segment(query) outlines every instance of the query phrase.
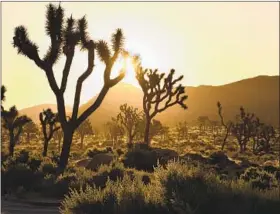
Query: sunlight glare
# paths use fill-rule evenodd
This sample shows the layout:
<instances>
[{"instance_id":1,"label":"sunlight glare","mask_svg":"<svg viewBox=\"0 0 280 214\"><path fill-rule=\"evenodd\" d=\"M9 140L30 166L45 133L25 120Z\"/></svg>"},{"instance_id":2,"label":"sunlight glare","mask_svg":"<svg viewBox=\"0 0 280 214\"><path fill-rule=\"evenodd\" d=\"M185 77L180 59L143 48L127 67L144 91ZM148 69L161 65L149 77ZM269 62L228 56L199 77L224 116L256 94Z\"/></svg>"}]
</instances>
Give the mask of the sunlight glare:
<instances>
[{"instance_id":1,"label":"sunlight glare","mask_svg":"<svg viewBox=\"0 0 280 214\"><path fill-rule=\"evenodd\" d=\"M121 81L130 84L134 86L138 87L138 83L137 80L135 76L134 66L133 65L132 58L127 56L123 57L124 56L120 57L119 57L115 63L112 70L112 74L111 78L115 77L116 76L123 70L125 71L125 76L123 80Z\"/></svg>"}]
</instances>

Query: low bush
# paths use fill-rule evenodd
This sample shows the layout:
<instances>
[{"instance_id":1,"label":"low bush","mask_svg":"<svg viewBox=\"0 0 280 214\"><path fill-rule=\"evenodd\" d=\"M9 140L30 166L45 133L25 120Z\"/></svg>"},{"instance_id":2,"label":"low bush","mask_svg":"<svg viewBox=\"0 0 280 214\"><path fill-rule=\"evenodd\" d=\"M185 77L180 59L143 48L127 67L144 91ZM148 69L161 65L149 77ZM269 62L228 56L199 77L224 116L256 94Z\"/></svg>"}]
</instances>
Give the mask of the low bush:
<instances>
[{"instance_id":1,"label":"low bush","mask_svg":"<svg viewBox=\"0 0 280 214\"><path fill-rule=\"evenodd\" d=\"M130 151L128 151L125 155L124 160L123 162L126 167L129 167L134 168L138 170L150 171L150 172L154 170L154 168L157 164L157 156L156 152L148 150L140 149L134 149Z\"/></svg>"},{"instance_id":2,"label":"low bush","mask_svg":"<svg viewBox=\"0 0 280 214\"><path fill-rule=\"evenodd\" d=\"M245 170L245 172L239 177L242 179L246 181L251 183L253 188L256 188L264 190L265 189L270 189L274 187L277 187L277 181L275 175L267 172L258 168L254 167L249 167L249 168Z\"/></svg>"}]
</instances>

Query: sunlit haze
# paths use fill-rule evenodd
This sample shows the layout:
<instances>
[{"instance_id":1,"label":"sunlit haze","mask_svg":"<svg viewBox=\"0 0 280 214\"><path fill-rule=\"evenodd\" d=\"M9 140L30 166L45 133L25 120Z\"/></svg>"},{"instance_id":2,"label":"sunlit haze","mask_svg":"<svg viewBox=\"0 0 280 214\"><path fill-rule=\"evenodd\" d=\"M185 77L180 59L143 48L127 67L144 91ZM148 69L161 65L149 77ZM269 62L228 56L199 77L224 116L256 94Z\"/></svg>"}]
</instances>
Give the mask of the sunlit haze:
<instances>
[{"instance_id":1,"label":"sunlit haze","mask_svg":"<svg viewBox=\"0 0 280 214\"><path fill-rule=\"evenodd\" d=\"M62 2L66 17L72 15L77 19L85 15L88 21L90 37L95 40L103 39L109 42L111 34L118 28L122 28L125 36L125 46L128 51L141 55L143 67L158 68L164 72L169 71L173 67L176 71L176 75L184 75L183 84L188 86L207 85L220 85L260 75L279 75L279 3L239 3L235 2L219 3L131 3L89 3ZM45 21L46 3L32 2L27 3L17 2L13 3L3 2L2 8L2 82L7 88L7 99L4 106L16 105L19 109L43 103L57 103L49 86L44 72L37 67L34 62L23 56L18 54L12 43L14 28L20 25L26 26L31 40L37 43L42 57L50 45L50 40L45 31ZM65 96L67 105L72 105L73 101L77 77L87 68L87 52L82 52L77 48L71 70ZM84 82L81 99L81 105L87 101L99 92L103 83L103 73L104 65L97 58L93 74ZM126 76L123 82L138 86L130 62L128 62ZM65 58L63 55L55 67L55 75L59 84L60 84ZM117 75L123 63L118 61L111 76Z\"/></svg>"}]
</instances>

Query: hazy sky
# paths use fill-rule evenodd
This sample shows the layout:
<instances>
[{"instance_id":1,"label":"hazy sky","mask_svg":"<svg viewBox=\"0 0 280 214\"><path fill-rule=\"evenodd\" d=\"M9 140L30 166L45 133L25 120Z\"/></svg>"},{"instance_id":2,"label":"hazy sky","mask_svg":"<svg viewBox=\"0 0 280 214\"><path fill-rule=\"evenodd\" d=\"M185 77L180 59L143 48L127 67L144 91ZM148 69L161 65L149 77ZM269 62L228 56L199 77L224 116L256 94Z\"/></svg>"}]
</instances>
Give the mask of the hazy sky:
<instances>
[{"instance_id":1,"label":"hazy sky","mask_svg":"<svg viewBox=\"0 0 280 214\"><path fill-rule=\"evenodd\" d=\"M172 68L176 69L177 75L184 74L183 84L195 86L203 84L212 85L219 85L260 75L279 75L279 3L239 3L235 2L219 3L130 3L70 3L62 2L67 18L72 13L74 18L80 18L86 14L89 26L89 33L94 40L103 39L110 41L110 36L116 28L122 28L126 38L126 48L142 56L144 66L159 68L165 72ZM21 55L17 55L17 51L11 45L14 29L17 25L23 25L27 27L31 39L38 44L41 57L45 54L50 42L44 31L46 3L12 3L4 2L2 8L2 83L8 88L6 106L16 105L19 109L43 103L55 103L55 98L49 86L44 73L29 59ZM76 51L66 92L66 103L72 105L77 77L86 69L86 53L80 53ZM93 74L84 82L81 100L81 105L98 92L102 85L103 64L97 60ZM65 58L63 56L60 61L55 67L55 74L60 86L61 74ZM131 70L124 82L136 84Z\"/></svg>"}]
</instances>

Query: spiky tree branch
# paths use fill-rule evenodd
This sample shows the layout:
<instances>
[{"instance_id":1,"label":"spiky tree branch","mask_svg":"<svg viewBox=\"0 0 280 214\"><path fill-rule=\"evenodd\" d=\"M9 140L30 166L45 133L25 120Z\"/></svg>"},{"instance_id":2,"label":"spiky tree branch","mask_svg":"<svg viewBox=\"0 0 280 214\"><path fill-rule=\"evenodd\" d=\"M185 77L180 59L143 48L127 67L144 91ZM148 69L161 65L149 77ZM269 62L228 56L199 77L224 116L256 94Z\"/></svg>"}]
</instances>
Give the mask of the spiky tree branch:
<instances>
[{"instance_id":1,"label":"spiky tree branch","mask_svg":"<svg viewBox=\"0 0 280 214\"><path fill-rule=\"evenodd\" d=\"M18 54L22 54L32 60L40 68L45 72L50 86L56 97L59 119L64 135L63 146L60 158L60 167L63 171L67 165L73 136L75 129L93 113L101 104L109 89L123 79L125 72L125 68L123 68L118 76L112 79L110 77L113 66L116 60L123 51L124 37L120 28L112 35L112 52L107 43L102 40L95 42L89 38L87 31L87 22L85 16L76 21L71 15L65 22L64 11L60 4L56 6L50 3L47 7L45 29L46 33L50 39L50 46L43 59L41 59L38 53L38 46L29 38L27 30L24 26L19 26L15 28L13 40L13 46L18 50ZM92 72L94 67L95 53L95 49L101 59L105 63L104 78L104 85L97 98L92 105L78 116L78 112L82 87L83 83L89 76ZM64 95L66 88L71 66L72 64L76 46L80 46L82 51L88 51L88 65L86 70L80 76L77 81L72 114L72 117L68 119L66 115ZM59 88L54 76L53 67L63 53L66 57L66 61L62 73L62 80Z\"/></svg>"},{"instance_id":2,"label":"spiky tree branch","mask_svg":"<svg viewBox=\"0 0 280 214\"><path fill-rule=\"evenodd\" d=\"M146 122L147 120L145 135L145 142L149 145L149 128L151 120L159 113L163 112L168 108L173 106L177 104L181 106L183 109L188 109L184 102L187 98L187 95L185 95L185 88L180 84L176 86L177 83L183 79L183 75L178 78L174 79L175 70L172 68L166 78L164 73L158 73L157 69L154 70L150 69L143 69L139 60L139 57L135 57L134 60L136 75L138 82L141 87L144 94L143 99L143 106L144 112L146 116Z\"/></svg>"}]
</instances>

